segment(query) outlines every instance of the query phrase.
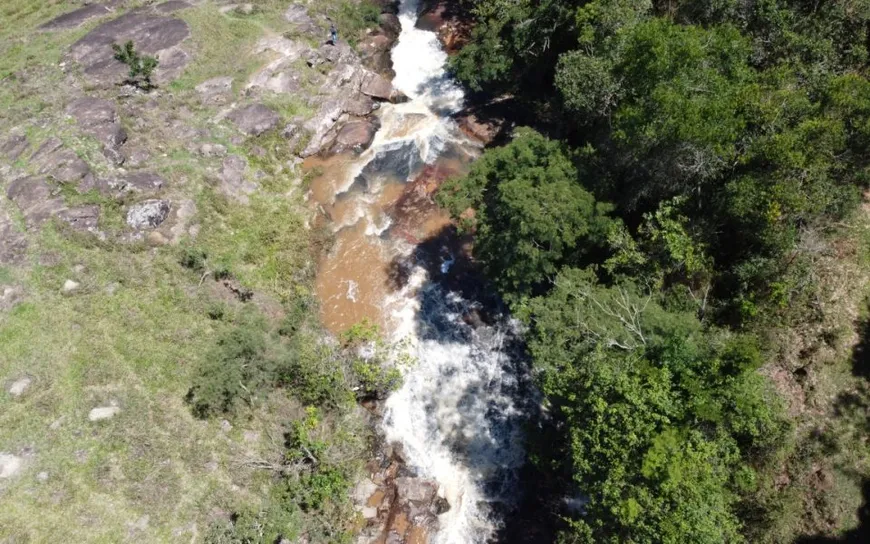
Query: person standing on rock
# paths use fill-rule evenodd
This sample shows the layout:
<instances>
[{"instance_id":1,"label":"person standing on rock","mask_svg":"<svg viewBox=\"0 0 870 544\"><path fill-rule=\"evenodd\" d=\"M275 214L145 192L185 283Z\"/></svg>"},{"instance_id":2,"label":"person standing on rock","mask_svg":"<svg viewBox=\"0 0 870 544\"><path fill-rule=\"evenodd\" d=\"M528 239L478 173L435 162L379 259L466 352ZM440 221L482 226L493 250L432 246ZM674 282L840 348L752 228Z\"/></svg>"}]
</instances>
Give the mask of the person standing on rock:
<instances>
[{"instance_id":1,"label":"person standing on rock","mask_svg":"<svg viewBox=\"0 0 870 544\"><path fill-rule=\"evenodd\" d=\"M330 23L330 41L329 43L334 46L337 45L338 35L337 29L334 23Z\"/></svg>"}]
</instances>

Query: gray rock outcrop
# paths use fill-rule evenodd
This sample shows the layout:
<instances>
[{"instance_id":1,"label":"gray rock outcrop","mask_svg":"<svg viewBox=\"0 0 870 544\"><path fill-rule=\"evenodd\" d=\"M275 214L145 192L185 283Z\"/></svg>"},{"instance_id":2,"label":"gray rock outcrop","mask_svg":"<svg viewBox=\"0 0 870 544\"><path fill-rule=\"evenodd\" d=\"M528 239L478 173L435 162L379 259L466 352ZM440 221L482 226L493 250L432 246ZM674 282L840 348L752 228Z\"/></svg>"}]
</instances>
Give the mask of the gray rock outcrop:
<instances>
[{"instance_id":1,"label":"gray rock outcrop","mask_svg":"<svg viewBox=\"0 0 870 544\"><path fill-rule=\"evenodd\" d=\"M120 412L120 407L113 405L109 406L93 408L89 413L88 419L93 422L101 421L113 418L116 415Z\"/></svg>"},{"instance_id":2,"label":"gray rock outcrop","mask_svg":"<svg viewBox=\"0 0 870 544\"><path fill-rule=\"evenodd\" d=\"M279 115L262 104L252 104L252 105L241 107L231 112L227 117L231 121L236 125L238 129L247 134L253 136L257 136L276 127L280 120Z\"/></svg>"},{"instance_id":3,"label":"gray rock outcrop","mask_svg":"<svg viewBox=\"0 0 870 544\"><path fill-rule=\"evenodd\" d=\"M116 163L123 163L123 158L118 153L118 149L127 139L127 133L122 127L114 103L108 100L90 97L84 97L75 100L67 106L66 113L75 119L79 127L86 133L100 141Z\"/></svg>"},{"instance_id":4,"label":"gray rock outcrop","mask_svg":"<svg viewBox=\"0 0 870 544\"><path fill-rule=\"evenodd\" d=\"M247 180L245 175L248 164L245 158L237 155L229 155L223 160L220 176L220 184L219 188L222 193L240 202L245 203L249 202L248 196L257 190L258 186L254 183Z\"/></svg>"},{"instance_id":5,"label":"gray rock outcrop","mask_svg":"<svg viewBox=\"0 0 870 544\"><path fill-rule=\"evenodd\" d=\"M110 14L111 10L107 7L101 4L90 4L60 16L38 27L42 30L48 31L65 30L76 28L82 25L93 18L100 17Z\"/></svg>"},{"instance_id":6,"label":"gray rock outcrop","mask_svg":"<svg viewBox=\"0 0 870 544\"><path fill-rule=\"evenodd\" d=\"M204 103L211 104L219 104L225 102L232 90L233 78L228 76L220 76L208 80L196 86L195 89Z\"/></svg>"},{"instance_id":7,"label":"gray rock outcrop","mask_svg":"<svg viewBox=\"0 0 870 544\"><path fill-rule=\"evenodd\" d=\"M89 165L74 152L65 147L59 138L51 137L42 144L30 158L30 163L35 166L38 174L48 176L62 183L87 183L92 174Z\"/></svg>"},{"instance_id":8,"label":"gray rock outcrop","mask_svg":"<svg viewBox=\"0 0 870 544\"><path fill-rule=\"evenodd\" d=\"M22 133L12 133L0 147L0 154L10 161L15 161L20 157L29 146L28 138Z\"/></svg>"},{"instance_id":9,"label":"gray rock outcrop","mask_svg":"<svg viewBox=\"0 0 870 544\"><path fill-rule=\"evenodd\" d=\"M340 153L351 150L357 152L361 152L369 147L379 127L379 125L375 119L362 120L350 122L342 127L337 136L333 147L332 152L336 153Z\"/></svg>"},{"instance_id":10,"label":"gray rock outcrop","mask_svg":"<svg viewBox=\"0 0 870 544\"><path fill-rule=\"evenodd\" d=\"M136 9L100 25L72 45L70 49L70 57L82 67L85 76L94 84L106 86L113 85L123 80L127 71L127 67L114 59L112 44L133 41L137 51L141 54L156 56L160 62L155 72L155 82L164 83L177 77L189 59L188 54L177 47L190 35L188 24L179 19L156 14L147 9Z\"/></svg>"},{"instance_id":11,"label":"gray rock outcrop","mask_svg":"<svg viewBox=\"0 0 870 544\"><path fill-rule=\"evenodd\" d=\"M136 204L130 207L127 213L126 220L127 224L134 229L139 230L143 230L156 228L162 224L170 213L171 207L169 202L165 200L151 199Z\"/></svg>"},{"instance_id":12,"label":"gray rock outcrop","mask_svg":"<svg viewBox=\"0 0 870 544\"><path fill-rule=\"evenodd\" d=\"M0 206L0 264L12 264L21 262L29 245L24 233L20 232L5 209Z\"/></svg>"}]
</instances>

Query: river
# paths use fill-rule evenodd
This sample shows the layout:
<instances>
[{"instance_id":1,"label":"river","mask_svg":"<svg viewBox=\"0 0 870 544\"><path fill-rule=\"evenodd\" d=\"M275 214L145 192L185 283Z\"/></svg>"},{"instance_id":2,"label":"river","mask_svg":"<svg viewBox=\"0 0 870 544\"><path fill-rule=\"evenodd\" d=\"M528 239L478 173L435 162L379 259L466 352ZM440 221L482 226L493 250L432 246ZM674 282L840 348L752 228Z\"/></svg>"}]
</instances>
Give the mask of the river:
<instances>
[{"instance_id":1,"label":"river","mask_svg":"<svg viewBox=\"0 0 870 544\"><path fill-rule=\"evenodd\" d=\"M365 318L377 322L391 339L405 344L415 362L404 370L404 385L386 400L383 424L386 439L402 443L409 465L422 477L434 479L451 508L441 516L432 543L465 544L492 542L503 523L503 516L518 504L518 471L524 462L523 431L529 387L528 371L518 348L518 327L491 296L464 255L467 242L455 234L445 213L437 208L431 196L441 179L465 173L482 148L461 132L451 116L463 108L464 93L445 71L446 55L434 33L415 28L419 0L402 0L400 7L401 34L392 53L395 73L394 85L411 99L403 104L385 104L378 113L382 124L370 148L359 156L334 157L319 164L323 174L312 182L312 195L330 216L336 239L334 247L320 262L316 285L325 324L336 333Z\"/></svg>"}]
</instances>

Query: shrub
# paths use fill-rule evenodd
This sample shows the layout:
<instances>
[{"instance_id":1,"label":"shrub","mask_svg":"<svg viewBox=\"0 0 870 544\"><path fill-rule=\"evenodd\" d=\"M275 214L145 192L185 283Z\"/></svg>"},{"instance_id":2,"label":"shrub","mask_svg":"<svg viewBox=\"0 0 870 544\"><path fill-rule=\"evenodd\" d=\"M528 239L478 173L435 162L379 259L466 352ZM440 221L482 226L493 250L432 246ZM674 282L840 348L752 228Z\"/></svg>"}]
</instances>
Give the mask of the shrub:
<instances>
[{"instance_id":1,"label":"shrub","mask_svg":"<svg viewBox=\"0 0 870 544\"><path fill-rule=\"evenodd\" d=\"M236 325L221 335L217 343L197 370L188 397L194 413L203 418L231 412L240 398L245 394L251 395L256 392L260 384L273 380L271 365L266 356L266 343L264 331L254 324Z\"/></svg>"},{"instance_id":2,"label":"shrub","mask_svg":"<svg viewBox=\"0 0 870 544\"><path fill-rule=\"evenodd\" d=\"M128 41L122 46L115 44L112 45L115 59L129 67L128 77L123 83L132 85L146 92L154 88L151 78L154 70L160 62L154 57L141 55L136 51L132 41Z\"/></svg>"}]
</instances>

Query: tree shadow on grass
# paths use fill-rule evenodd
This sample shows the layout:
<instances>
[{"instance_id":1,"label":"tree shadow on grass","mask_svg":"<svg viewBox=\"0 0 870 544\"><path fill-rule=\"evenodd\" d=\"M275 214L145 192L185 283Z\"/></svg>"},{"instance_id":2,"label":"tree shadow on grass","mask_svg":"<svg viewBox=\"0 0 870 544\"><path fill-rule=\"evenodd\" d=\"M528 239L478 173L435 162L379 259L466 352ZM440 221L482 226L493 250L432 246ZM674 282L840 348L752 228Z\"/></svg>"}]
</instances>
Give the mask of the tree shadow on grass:
<instances>
[{"instance_id":1,"label":"tree shadow on grass","mask_svg":"<svg viewBox=\"0 0 870 544\"><path fill-rule=\"evenodd\" d=\"M849 423L863 435L870 435L870 319L860 327L860 341L854 348L851 359L853 376L863 381L846 391L840 393L834 404L834 415L837 419ZM863 504L857 509L858 526L838 537L825 536L821 535L802 537L797 540L795 544L870 543L870 478L864 477L862 481Z\"/></svg>"},{"instance_id":2,"label":"tree shadow on grass","mask_svg":"<svg viewBox=\"0 0 870 544\"><path fill-rule=\"evenodd\" d=\"M802 537L795 541L795 544L835 544L839 543L850 544L866 543L870 542L870 480L865 479L862 486L863 504L858 510L859 526L839 537L817 536Z\"/></svg>"}]
</instances>

